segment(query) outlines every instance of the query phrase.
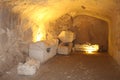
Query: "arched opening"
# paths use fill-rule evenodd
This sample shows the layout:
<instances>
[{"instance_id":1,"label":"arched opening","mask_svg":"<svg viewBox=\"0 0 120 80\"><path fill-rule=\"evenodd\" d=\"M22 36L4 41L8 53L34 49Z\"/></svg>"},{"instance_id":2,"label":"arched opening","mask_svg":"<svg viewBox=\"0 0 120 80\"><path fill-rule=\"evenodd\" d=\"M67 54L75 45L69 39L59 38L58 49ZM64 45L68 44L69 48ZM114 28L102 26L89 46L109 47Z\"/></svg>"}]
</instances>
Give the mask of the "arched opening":
<instances>
[{"instance_id":1,"label":"arched opening","mask_svg":"<svg viewBox=\"0 0 120 80\"><path fill-rule=\"evenodd\" d=\"M99 46L99 51L107 51L108 49L108 26L107 22L97 18L89 16L84 15L80 15L73 18L73 27L71 29L74 33L75 31L76 37L75 43L80 43L82 44L87 42L93 44L98 44Z\"/></svg>"},{"instance_id":2,"label":"arched opening","mask_svg":"<svg viewBox=\"0 0 120 80\"><path fill-rule=\"evenodd\" d=\"M68 14L66 14L62 16L55 21L50 24L49 27L51 28L48 28L48 34L54 35L58 36L62 30L63 31L69 30L72 31L74 34L75 32L76 38L74 41L74 45L77 44L86 44L84 43L98 44L99 46L99 51L104 52L104 51L107 52L108 50L108 23L105 21L101 19L96 18L91 16L85 15L77 15L73 17Z\"/></svg>"}]
</instances>

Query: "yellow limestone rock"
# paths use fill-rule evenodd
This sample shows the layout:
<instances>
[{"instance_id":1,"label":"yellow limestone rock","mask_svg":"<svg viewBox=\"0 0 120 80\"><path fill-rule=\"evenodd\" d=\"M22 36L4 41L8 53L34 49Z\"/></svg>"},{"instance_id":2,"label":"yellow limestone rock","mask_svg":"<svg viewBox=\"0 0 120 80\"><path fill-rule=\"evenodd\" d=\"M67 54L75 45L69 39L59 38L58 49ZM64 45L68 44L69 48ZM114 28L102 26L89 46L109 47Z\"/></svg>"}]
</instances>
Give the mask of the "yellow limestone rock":
<instances>
[{"instance_id":1,"label":"yellow limestone rock","mask_svg":"<svg viewBox=\"0 0 120 80\"><path fill-rule=\"evenodd\" d=\"M58 37L61 41L65 43L68 42L72 42L75 38L75 34L73 32L69 31L62 31L59 35Z\"/></svg>"}]
</instances>

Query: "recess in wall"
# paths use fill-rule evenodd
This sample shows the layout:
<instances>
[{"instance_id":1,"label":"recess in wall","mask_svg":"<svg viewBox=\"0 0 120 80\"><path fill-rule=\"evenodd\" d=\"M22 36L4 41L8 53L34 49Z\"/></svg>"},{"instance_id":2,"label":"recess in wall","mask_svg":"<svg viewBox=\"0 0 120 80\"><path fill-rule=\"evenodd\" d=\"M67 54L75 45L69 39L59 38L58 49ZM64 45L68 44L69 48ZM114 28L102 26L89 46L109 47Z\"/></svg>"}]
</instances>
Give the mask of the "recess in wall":
<instances>
[{"instance_id":1,"label":"recess in wall","mask_svg":"<svg viewBox=\"0 0 120 80\"><path fill-rule=\"evenodd\" d=\"M82 9L86 9L86 7L82 5L81 7Z\"/></svg>"}]
</instances>

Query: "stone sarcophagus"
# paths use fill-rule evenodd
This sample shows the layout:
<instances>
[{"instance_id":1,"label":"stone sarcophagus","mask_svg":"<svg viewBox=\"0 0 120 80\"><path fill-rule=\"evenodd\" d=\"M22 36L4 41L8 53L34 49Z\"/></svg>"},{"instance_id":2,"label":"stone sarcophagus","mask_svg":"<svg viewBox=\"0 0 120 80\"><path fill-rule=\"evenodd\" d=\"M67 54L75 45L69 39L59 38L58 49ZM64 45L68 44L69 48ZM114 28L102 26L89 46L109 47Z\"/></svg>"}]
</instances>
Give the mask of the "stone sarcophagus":
<instances>
[{"instance_id":1,"label":"stone sarcophagus","mask_svg":"<svg viewBox=\"0 0 120 80\"><path fill-rule=\"evenodd\" d=\"M57 39L53 39L51 40L47 40L41 41L34 43L30 44L29 49L29 56L36 59L40 61L40 63L42 63L46 61L56 55L57 51L58 44L58 40Z\"/></svg>"}]
</instances>

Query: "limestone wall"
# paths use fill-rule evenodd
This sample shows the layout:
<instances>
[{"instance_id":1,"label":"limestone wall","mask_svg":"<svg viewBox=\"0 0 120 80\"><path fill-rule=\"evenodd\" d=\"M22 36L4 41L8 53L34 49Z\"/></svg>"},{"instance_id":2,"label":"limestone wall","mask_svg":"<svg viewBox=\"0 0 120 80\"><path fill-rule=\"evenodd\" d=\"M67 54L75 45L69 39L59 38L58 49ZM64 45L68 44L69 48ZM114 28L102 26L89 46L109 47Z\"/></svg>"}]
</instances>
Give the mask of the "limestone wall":
<instances>
[{"instance_id":1,"label":"limestone wall","mask_svg":"<svg viewBox=\"0 0 120 80\"><path fill-rule=\"evenodd\" d=\"M109 44L110 42L109 47L109 52L112 57L113 55L113 57L118 63L119 65L120 63L120 13L118 10L116 13L116 17L115 15L111 23L109 24L111 24L110 27L110 35L109 33L110 37L110 41Z\"/></svg>"},{"instance_id":2,"label":"limestone wall","mask_svg":"<svg viewBox=\"0 0 120 80\"><path fill-rule=\"evenodd\" d=\"M19 43L21 39L21 35L22 35L20 31L21 30L20 27L20 23L21 25L20 19L19 19L17 14L12 13L11 10L12 6L7 5L4 3L0 3L0 75L1 75L6 71L8 70L20 61L23 60L23 56L21 52L20 51L19 47Z\"/></svg>"}]
</instances>

